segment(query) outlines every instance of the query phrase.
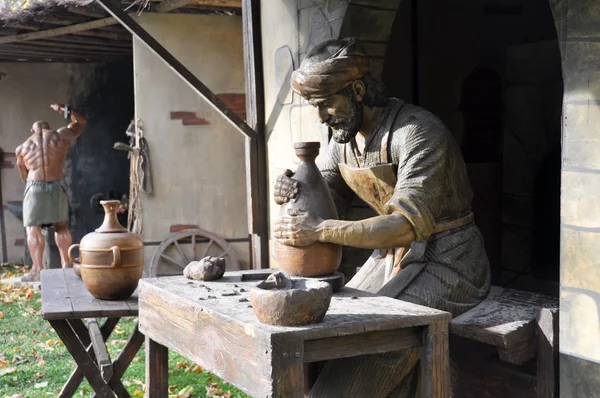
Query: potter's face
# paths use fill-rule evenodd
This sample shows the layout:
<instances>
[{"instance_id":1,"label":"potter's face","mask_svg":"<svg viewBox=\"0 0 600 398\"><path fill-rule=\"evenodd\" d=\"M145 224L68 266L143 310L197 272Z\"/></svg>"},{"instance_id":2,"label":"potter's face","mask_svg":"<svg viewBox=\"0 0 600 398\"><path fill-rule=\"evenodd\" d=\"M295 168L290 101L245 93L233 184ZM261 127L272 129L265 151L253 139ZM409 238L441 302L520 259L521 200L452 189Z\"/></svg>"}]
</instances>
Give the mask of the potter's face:
<instances>
[{"instance_id":1,"label":"potter's face","mask_svg":"<svg viewBox=\"0 0 600 398\"><path fill-rule=\"evenodd\" d=\"M354 93L351 89L345 89L339 93L323 98L309 100L309 102L318 109L319 118L321 122L332 128L333 132L333 139L339 143L348 143L354 138L362 126L364 114L363 103L357 100Z\"/></svg>"}]
</instances>

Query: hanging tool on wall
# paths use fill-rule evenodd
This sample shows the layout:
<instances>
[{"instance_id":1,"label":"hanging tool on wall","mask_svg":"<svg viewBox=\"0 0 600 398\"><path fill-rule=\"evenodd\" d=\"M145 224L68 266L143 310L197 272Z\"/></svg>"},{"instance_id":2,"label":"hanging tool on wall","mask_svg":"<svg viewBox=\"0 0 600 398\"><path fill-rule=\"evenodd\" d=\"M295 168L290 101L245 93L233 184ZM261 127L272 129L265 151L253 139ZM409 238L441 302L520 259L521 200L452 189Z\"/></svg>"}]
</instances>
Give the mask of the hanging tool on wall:
<instances>
[{"instance_id":1,"label":"hanging tool on wall","mask_svg":"<svg viewBox=\"0 0 600 398\"><path fill-rule=\"evenodd\" d=\"M128 152L128 157L130 160L130 191L128 211L128 228L133 232L140 234L142 230L141 207L140 191L150 194L153 192L153 187L148 146L147 142L143 136L143 125L141 120L131 122L126 132L130 139L129 145L121 142L115 143L113 147L115 149Z\"/></svg>"},{"instance_id":2,"label":"hanging tool on wall","mask_svg":"<svg viewBox=\"0 0 600 398\"><path fill-rule=\"evenodd\" d=\"M140 157L139 167L142 180L142 190L147 194L151 194L153 190L153 183L151 173L151 167L149 151L147 142L143 135L141 128L138 128L140 134L136 134L135 123L133 120L125 133L130 137L130 145L120 142L115 143L113 149L130 152L127 159L131 159L131 153L134 153L135 155Z\"/></svg>"}]
</instances>

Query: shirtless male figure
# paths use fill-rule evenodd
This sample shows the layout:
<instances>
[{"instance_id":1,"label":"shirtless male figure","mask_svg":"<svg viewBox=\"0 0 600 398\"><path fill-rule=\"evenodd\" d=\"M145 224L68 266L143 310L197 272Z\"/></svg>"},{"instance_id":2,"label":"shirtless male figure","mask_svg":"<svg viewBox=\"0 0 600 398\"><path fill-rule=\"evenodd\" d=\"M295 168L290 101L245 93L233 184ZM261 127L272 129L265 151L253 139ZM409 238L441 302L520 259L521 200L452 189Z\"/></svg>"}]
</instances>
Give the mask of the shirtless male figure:
<instances>
[{"instance_id":1,"label":"shirtless male figure","mask_svg":"<svg viewBox=\"0 0 600 398\"><path fill-rule=\"evenodd\" d=\"M39 281L45 242L42 233L42 226L55 225L55 238L60 254L63 268L72 267L68 259L67 251L72 243L72 238L68 227L69 211L69 203L67 195L61 183L66 156L72 142L80 136L86 125L86 118L71 109L65 117L70 117L71 123L67 126L53 131L46 121L38 121L33 124L31 131L32 135L21 145L16 149L17 165L21 178L26 184L23 202L23 222L26 229L28 246L31 252L33 264L29 273L22 278L23 281ZM61 115L65 113L65 105L54 104L50 107Z\"/></svg>"}]
</instances>

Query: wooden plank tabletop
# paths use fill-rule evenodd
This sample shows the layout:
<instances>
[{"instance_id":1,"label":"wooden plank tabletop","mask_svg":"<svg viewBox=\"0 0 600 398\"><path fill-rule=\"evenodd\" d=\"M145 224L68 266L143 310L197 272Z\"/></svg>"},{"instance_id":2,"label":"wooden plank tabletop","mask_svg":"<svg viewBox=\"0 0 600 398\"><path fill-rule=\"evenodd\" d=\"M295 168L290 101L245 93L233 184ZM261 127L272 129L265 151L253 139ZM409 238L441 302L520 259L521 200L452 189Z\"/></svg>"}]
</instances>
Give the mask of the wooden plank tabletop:
<instances>
[{"instance_id":1,"label":"wooden plank tabletop","mask_svg":"<svg viewBox=\"0 0 600 398\"><path fill-rule=\"evenodd\" d=\"M79 277L75 275L72 269L50 269L41 271L42 315L44 319L49 320L79 319L86 318L111 317L138 316L138 294L137 290L129 299L116 301L98 300L91 295Z\"/></svg>"},{"instance_id":2,"label":"wooden plank tabletop","mask_svg":"<svg viewBox=\"0 0 600 398\"><path fill-rule=\"evenodd\" d=\"M235 324L252 334L271 335L292 335L296 339L306 340L319 339L368 332L429 325L441 321L449 321L451 317L450 313L386 297L378 296L354 289L344 288L333 296L329 309L323 321L318 324L300 327L281 327L260 323L251 307L250 296L250 289L257 284L256 280L244 280L243 272L226 273L222 279L212 282L194 281L181 276L144 279L140 281L139 289L140 307L144 310L149 309L168 317L171 310L178 313L186 313L187 322L193 321L193 318L201 318L203 312L219 316L224 324ZM176 306L181 311L175 311Z\"/></svg>"}]
</instances>

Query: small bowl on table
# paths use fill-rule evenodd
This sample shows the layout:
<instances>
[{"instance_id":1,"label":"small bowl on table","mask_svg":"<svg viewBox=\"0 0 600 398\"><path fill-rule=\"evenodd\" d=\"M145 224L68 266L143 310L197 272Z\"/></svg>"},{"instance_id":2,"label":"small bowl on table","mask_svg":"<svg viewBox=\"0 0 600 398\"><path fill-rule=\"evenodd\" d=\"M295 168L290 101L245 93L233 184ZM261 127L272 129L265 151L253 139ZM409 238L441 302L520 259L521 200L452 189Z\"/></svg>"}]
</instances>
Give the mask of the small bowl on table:
<instances>
[{"instance_id":1,"label":"small bowl on table","mask_svg":"<svg viewBox=\"0 0 600 398\"><path fill-rule=\"evenodd\" d=\"M291 279L284 272L278 272L269 276L269 278L253 287L251 291L251 302L255 313L260 321L264 323L281 326L299 326L318 323L322 321L329 307L333 292L330 284L322 281L302 278Z\"/></svg>"}]
</instances>

